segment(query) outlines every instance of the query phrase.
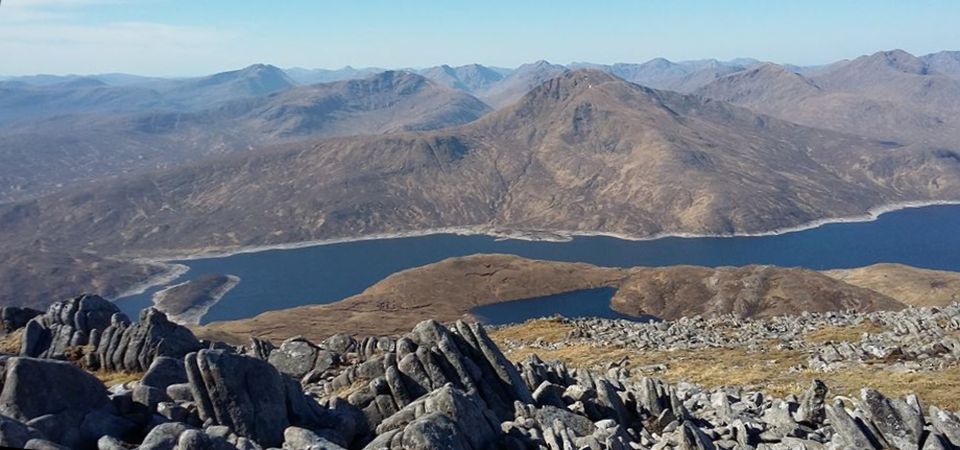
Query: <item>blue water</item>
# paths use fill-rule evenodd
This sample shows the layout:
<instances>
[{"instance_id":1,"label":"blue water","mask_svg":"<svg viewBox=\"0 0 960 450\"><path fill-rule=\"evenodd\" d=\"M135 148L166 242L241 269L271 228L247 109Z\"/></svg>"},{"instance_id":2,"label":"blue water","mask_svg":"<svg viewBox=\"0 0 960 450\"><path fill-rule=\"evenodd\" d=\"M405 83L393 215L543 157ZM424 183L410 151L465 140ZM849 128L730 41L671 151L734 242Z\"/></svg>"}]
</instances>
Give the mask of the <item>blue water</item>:
<instances>
[{"instance_id":1,"label":"blue water","mask_svg":"<svg viewBox=\"0 0 960 450\"><path fill-rule=\"evenodd\" d=\"M567 242L544 242L496 239L484 236L437 235L352 242L285 250L273 250L215 258L177 262L190 266L190 270L179 282L206 274L234 274L242 281L208 312L203 322L247 318L269 310L335 301L358 293L391 273L452 257L480 253L506 253L539 259L584 262L602 266L658 266L684 264L709 266L765 264L816 269L849 268L884 262L894 262L927 268L960 271L960 206L931 206L888 213L871 222L829 224L814 229L773 236L721 238L666 238L648 241L630 241L607 237L579 237ZM117 304L130 315L149 305L153 289L143 294L120 300Z\"/></svg>"},{"instance_id":2,"label":"blue water","mask_svg":"<svg viewBox=\"0 0 960 450\"><path fill-rule=\"evenodd\" d=\"M473 309L472 312L480 322L492 325L500 325L514 323L521 323L531 319L559 315L570 318L593 317L612 319L620 319L646 322L654 319L650 316L638 318L619 313L610 308L610 300L617 291L612 288L596 288L534 298L481 306Z\"/></svg>"}]
</instances>

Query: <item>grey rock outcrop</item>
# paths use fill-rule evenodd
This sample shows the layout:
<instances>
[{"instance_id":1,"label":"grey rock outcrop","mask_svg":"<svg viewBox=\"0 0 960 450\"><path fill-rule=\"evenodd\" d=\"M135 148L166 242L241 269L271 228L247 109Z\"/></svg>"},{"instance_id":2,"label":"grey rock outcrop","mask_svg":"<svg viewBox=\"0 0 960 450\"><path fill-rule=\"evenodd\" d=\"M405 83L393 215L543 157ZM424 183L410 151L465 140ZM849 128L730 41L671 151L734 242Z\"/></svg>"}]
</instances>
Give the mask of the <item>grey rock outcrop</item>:
<instances>
[{"instance_id":1,"label":"grey rock outcrop","mask_svg":"<svg viewBox=\"0 0 960 450\"><path fill-rule=\"evenodd\" d=\"M85 295L72 299L55 303L43 314L35 317L27 323L22 339L21 352L23 356L64 359L69 348L97 344L99 332L109 327L113 320L128 321L114 304L98 296L92 295Z\"/></svg>"},{"instance_id":2,"label":"grey rock outcrop","mask_svg":"<svg viewBox=\"0 0 960 450\"><path fill-rule=\"evenodd\" d=\"M129 431L134 425L128 421L116 416L114 407L109 398L105 387L100 381L71 364L64 362L22 357L16 357L7 363L3 386L0 396L0 413L35 428L44 436L58 443L77 448L91 447L103 435L121 435Z\"/></svg>"},{"instance_id":3,"label":"grey rock outcrop","mask_svg":"<svg viewBox=\"0 0 960 450\"><path fill-rule=\"evenodd\" d=\"M10 306L0 307L0 329L4 332L9 333L22 328L32 319L43 312L31 308Z\"/></svg>"}]
</instances>

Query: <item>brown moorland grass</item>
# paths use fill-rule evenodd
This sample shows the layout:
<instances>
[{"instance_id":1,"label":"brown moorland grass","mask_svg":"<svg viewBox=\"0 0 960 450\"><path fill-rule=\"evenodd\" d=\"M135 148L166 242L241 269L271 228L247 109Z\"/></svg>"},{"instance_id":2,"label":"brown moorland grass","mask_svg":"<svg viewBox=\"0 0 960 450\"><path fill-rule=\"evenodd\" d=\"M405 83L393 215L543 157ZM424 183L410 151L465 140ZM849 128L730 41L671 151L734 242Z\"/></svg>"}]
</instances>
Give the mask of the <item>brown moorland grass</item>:
<instances>
[{"instance_id":1,"label":"brown moorland grass","mask_svg":"<svg viewBox=\"0 0 960 450\"><path fill-rule=\"evenodd\" d=\"M859 342L862 338L862 334L876 334L887 330L885 327L872 321L868 320L856 325L847 327L829 326L823 327L807 334L804 338L811 343L842 342Z\"/></svg>"},{"instance_id":2,"label":"brown moorland grass","mask_svg":"<svg viewBox=\"0 0 960 450\"><path fill-rule=\"evenodd\" d=\"M776 349L772 344L759 352L749 352L743 349L730 348L666 351L648 351L618 346L599 347L583 343L572 343L558 349L524 348L504 351L509 359L519 362L534 354L545 360L560 360L573 367L603 370L606 364L628 357L631 368L663 364L666 370L642 374L635 372L635 376L648 375L674 382L682 381L691 382L709 388L724 386L736 386L762 390L769 394L781 397L790 394L800 395L810 384L813 379L821 379L827 384L832 395L858 397L861 388L870 387L892 396L901 396L911 393L917 394L924 402L951 410L960 410L960 365L937 371L910 373L896 373L877 366L865 366L829 372L819 372L795 368L806 361L806 355L800 351ZM564 324L554 321L532 321L525 324L502 328L491 332L491 337L501 346L505 341L532 342L540 337L549 342L547 331L558 331ZM864 327L856 326L856 331L832 330L822 332L817 337L835 341L841 337L859 339Z\"/></svg>"}]
</instances>

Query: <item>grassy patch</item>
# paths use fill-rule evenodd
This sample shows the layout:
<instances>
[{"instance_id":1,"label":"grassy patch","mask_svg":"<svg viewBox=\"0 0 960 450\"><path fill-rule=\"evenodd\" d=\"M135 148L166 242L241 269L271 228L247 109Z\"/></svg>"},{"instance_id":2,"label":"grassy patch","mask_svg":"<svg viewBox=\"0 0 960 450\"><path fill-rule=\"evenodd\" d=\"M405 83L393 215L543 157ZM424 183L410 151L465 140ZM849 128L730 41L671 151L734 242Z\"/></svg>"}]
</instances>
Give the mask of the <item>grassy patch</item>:
<instances>
[{"instance_id":1,"label":"grassy patch","mask_svg":"<svg viewBox=\"0 0 960 450\"><path fill-rule=\"evenodd\" d=\"M864 333L875 334L887 331L884 327L872 321L868 320L856 325L847 327L829 326L823 327L808 334L804 337L808 342L815 343L838 342L859 342Z\"/></svg>"},{"instance_id":2,"label":"grassy patch","mask_svg":"<svg viewBox=\"0 0 960 450\"><path fill-rule=\"evenodd\" d=\"M560 342L565 340L574 327L566 323L561 318L548 318L531 320L523 324L504 327L491 332L491 337L501 342L507 341L528 342L534 342L536 339L541 338L548 342Z\"/></svg>"},{"instance_id":3,"label":"grassy patch","mask_svg":"<svg viewBox=\"0 0 960 450\"><path fill-rule=\"evenodd\" d=\"M125 383L142 379L145 373L140 372L129 372L123 371L117 372L101 370L89 372L101 381L108 387L113 385Z\"/></svg>"},{"instance_id":4,"label":"grassy patch","mask_svg":"<svg viewBox=\"0 0 960 450\"><path fill-rule=\"evenodd\" d=\"M23 332L23 328L21 328L3 336L0 340L0 353L15 355L19 354L21 346L21 339Z\"/></svg>"}]
</instances>

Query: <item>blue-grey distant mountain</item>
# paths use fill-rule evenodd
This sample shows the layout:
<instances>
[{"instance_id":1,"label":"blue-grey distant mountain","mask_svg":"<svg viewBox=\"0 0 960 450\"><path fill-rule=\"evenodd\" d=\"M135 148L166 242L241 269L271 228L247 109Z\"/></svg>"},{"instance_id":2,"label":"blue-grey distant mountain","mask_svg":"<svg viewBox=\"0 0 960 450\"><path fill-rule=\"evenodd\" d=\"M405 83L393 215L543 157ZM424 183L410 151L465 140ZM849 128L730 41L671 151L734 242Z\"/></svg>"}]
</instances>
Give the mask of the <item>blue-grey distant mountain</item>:
<instances>
[{"instance_id":1,"label":"blue-grey distant mountain","mask_svg":"<svg viewBox=\"0 0 960 450\"><path fill-rule=\"evenodd\" d=\"M930 71L939 73L956 78L960 79L960 51L943 51L941 52L926 55L921 58L927 66Z\"/></svg>"},{"instance_id":2,"label":"blue-grey distant mountain","mask_svg":"<svg viewBox=\"0 0 960 450\"><path fill-rule=\"evenodd\" d=\"M167 168L214 155L250 150L295 139L437 129L473 121L490 111L484 103L461 91L446 88L415 74L387 71L366 79L286 88L285 78L259 72L272 69L257 68L178 84L178 95L195 91L198 107L201 90L211 97L242 98L230 101L212 102L206 109L186 110L159 109L143 112L90 112L35 120L18 125L9 125L0 136L0 202L30 196L66 185L111 175ZM88 84L101 83L84 79L70 82ZM253 97L249 95L279 90L270 94Z\"/></svg>"},{"instance_id":3,"label":"blue-grey distant mountain","mask_svg":"<svg viewBox=\"0 0 960 450\"><path fill-rule=\"evenodd\" d=\"M663 58L656 58L641 64L619 63L608 65L601 65L585 63L572 64L570 68L590 68L607 72L631 82L662 90L670 90L683 93L689 93L723 76L742 70L749 65L757 64L756 60L742 58L729 62L722 62L715 60L704 60L673 62Z\"/></svg>"},{"instance_id":4,"label":"blue-grey distant mountain","mask_svg":"<svg viewBox=\"0 0 960 450\"><path fill-rule=\"evenodd\" d=\"M477 64L471 64L462 66L454 67L448 65L444 65L420 70L419 74L442 85L472 93L476 93L481 92L502 81L506 76L496 70Z\"/></svg>"},{"instance_id":5,"label":"blue-grey distant mountain","mask_svg":"<svg viewBox=\"0 0 960 450\"><path fill-rule=\"evenodd\" d=\"M763 64L724 77L698 90L697 94L742 105L760 112L805 125L845 132L887 141L893 146L911 143L942 146L951 150L960 147L960 81L933 69L923 60L901 50L892 50L873 54L823 67L805 74L798 74L775 64Z\"/></svg>"},{"instance_id":6,"label":"blue-grey distant mountain","mask_svg":"<svg viewBox=\"0 0 960 450\"><path fill-rule=\"evenodd\" d=\"M299 84L307 84L326 83L354 79L361 79L389 70L381 68L354 68L349 66L339 69L308 69L296 67L285 69L284 72L293 80Z\"/></svg>"},{"instance_id":7,"label":"blue-grey distant mountain","mask_svg":"<svg viewBox=\"0 0 960 450\"><path fill-rule=\"evenodd\" d=\"M506 76L499 82L477 92L477 96L491 106L498 108L508 105L518 100L533 88L568 71L567 67L550 63L544 59L536 62L522 65Z\"/></svg>"}]
</instances>

